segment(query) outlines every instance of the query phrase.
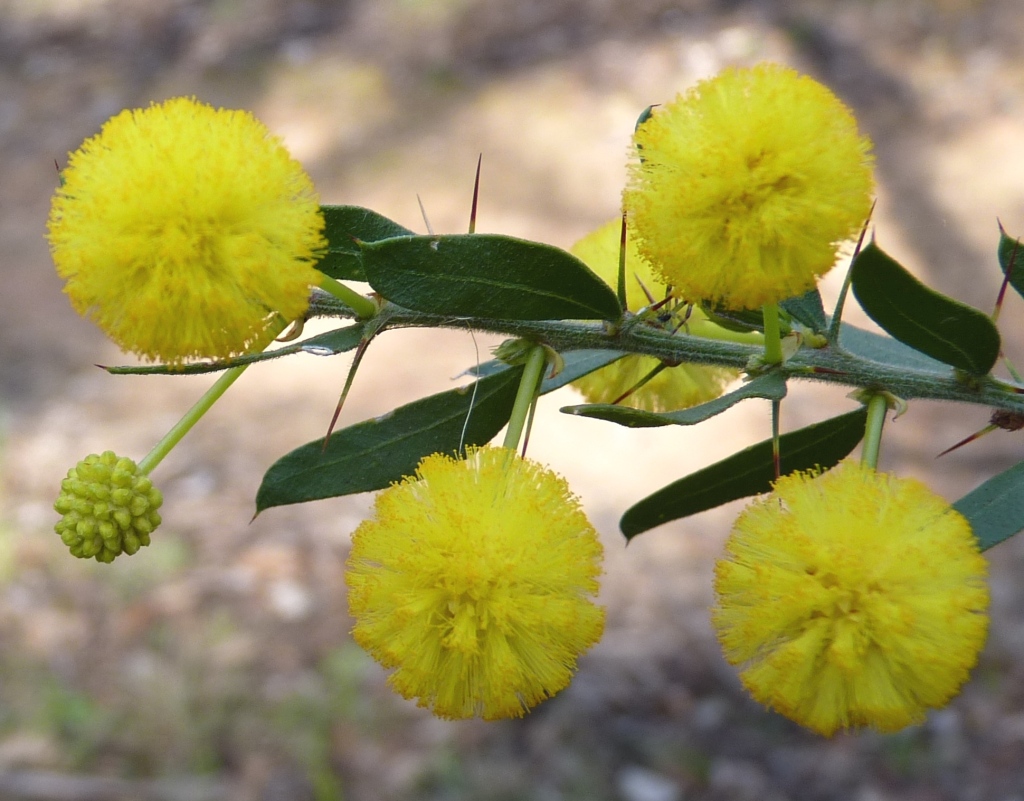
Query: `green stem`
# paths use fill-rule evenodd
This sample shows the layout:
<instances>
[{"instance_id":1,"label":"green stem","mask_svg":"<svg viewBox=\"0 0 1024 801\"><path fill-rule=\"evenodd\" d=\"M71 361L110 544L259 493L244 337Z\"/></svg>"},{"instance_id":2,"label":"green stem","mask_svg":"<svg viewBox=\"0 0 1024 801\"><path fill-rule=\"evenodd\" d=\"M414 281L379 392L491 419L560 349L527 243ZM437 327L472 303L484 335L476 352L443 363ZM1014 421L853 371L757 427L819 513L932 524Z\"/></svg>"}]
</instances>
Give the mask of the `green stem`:
<instances>
[{"instance_id":1,"label":"green stem","mask_svg":"<svg viewBox=\"0 0 1024 801\"><path fill-rule=\"evenodd\" d=\"M774 475L776 481L780 478L781 472L780 431L781 401L777 399L773 399L771 403L772 415L772 446Z\"/></svg>"},{"instance_id":2,"label":"green stem","mask_svg":"<svg viewBox=\"0 0 1024 801\"><path fill-rule=\"evenodd\" d=\"M532 406L535 400L547 359L545 350L542 346L538 345L532 348L528 355L504 439L503 446L511 450L516 450Z\"/></svg>"},{"instance_id":3,"label":"green stem","mask_svg":"<svg viewBox=\"0 0 1024 801\"><path fill-rule=\"evenodd\" d=\"M344 284L324 274L317 286L343 302L355 312L357 319L363 320L371 318L378 312L377 304L368 298L359 294Z\"/></svg>"},{"instance_id":4,"label":"green stem","mask_svg":"<svg viewBox=\"0 0 1024 801\"><path fill-rule=\"evenodd\" d=\"M240 376L249 365L245 364L229 368L223 372L217 380L138 464L140 472L147 475L152 471ZM278 316L264 332L253 348L253 352L260 352L271 344L287 326L288 322Z\"/></svg>"},{"instance_id":5,"label":"green stem","mask_svg":"<svg viewBox=\"0 0 1024 801\"><path fill-rule=\"evenodd\" d=\"M246 370L246 365L228 369L218 379L138 464L139 469L142 474L150 473L224 393L241 375Z\"/></svg>"},{"instance_id":6,"label":"green stem","mask_svg":"<svg viewBox=\"0 0 1024 801\"><path fill-rule=\"evenodd\" d=\"M762 309L764 324L764 364L781 364L783 360L779 319L779 312L777 303L765 303Z\"/></svg>"},{"instance_id":7,"label":"green stem","mask_svg":"<svg viewBox=\"0 0 1024 801\"><path fill-rule=\"evenodd\" d=\"M389 329L414 327L470 329L540 342L558 352L593 349L651 356L663 361L713 365L744 369L753 357L762 356L763 348L679 333L675 334L645 325L609 326L601 322L562 320L542 321L455 317L415 312L386 302L377 315ZM872 387L906 400L931 399L972 404L1024 414L1024 387L1015 387L989 376L970 382L965 381L950 368L920 366L903 361L887 362L885 351L873 352L866 350L864 357L848 349L804 347L791 356L779 367L785 376L851 387ZM313 298L310 309L315 315L352 318L352 310L321 293ZM864 347L874 347L872 339L865 339ZM879 347L885 338L877 337Z\"/></svg>"},{"instance_id":8,"label":"green stem","mask_svg":"<svg viewBox=\"0 0 1024 801\"><path fill-rule=\"evenodd\" d=\"M862 463L873 469L877 468L882 433L886 415L888 411L888 400L882 393L872 395L867 405L868 412L862 456Z\"/></svg>"}]
</instances>

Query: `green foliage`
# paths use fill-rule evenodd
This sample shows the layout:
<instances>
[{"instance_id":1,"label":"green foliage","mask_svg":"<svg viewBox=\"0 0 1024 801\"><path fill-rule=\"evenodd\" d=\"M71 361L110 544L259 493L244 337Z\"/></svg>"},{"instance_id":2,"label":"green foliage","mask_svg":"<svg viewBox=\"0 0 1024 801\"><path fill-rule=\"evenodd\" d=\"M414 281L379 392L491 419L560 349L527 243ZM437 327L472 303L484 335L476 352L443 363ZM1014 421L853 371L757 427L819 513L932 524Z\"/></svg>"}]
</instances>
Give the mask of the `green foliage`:
<instances>
[{"instance_id":1,"label":"green foliage","mask_svg":"<svg viewBox=\"0 0 1024 801\"><path fill-rule=\"evenodd\" d=\"M408 309L430 314L520 320L617 320L622 313L615 293L579 259L558 248L501 235L469 234L440 236L407 236L360 244L364 271L371 286L385 298Z\"/></svg>"},{"instance_id":2,"label":"green foliage","mask_svg":"<svg viewBox=\"0 0 1024 801\"><path fill-rule=\"evenodd\" d=\"M884 336L844 323L840 328L839 338L842 348L855 356L875 363L890 365L897 369L927 374L937 381L947 380L950 372L947 365L893 338Z\"/></svg>"},{"instance_id":3,"label":"green foliage","mask_svg":"<svg viewBox=\"0 0 1024 801\"><path fill-rule=\"evenodd\" d=\"M620 522L621 531L629 539L661 524L705 511L734 500L769 491L775 476L772 439L768 439L741 451L721 461L672 483L639 502L626 511ZM781 473L830 468L850 453L863 437L867 415L866 410L860 409L798 430L780 437Z\"/></svg>"},{"instance_id":4,"label":"green foliage","mask_svg":"<svg viewBox=\"0 0 1024 801\"><path fill-rule=\"evenodd\" d=\"M800 296L783 301L780 305L781 309L803 325L817 333L822 333L826 331L828 323L824 309L822 300L818 290L814 289Z\"/></svg>"},{"instance_id":5,"label":"green foliage","mask_svg":"<svg viewBox=\"0 0 1024 801\"><path fill-rule=\"evenodd\" d=\"M334 355L354 350L366 334L366 327L359 322L351 325L318 335L297 343L254 354L237 357L225 362L202 362L179 366L169 365L126 367L107 367L107 371L112 374L143 374L188 375L217 372L233 367L247 365L279 358L298 353L306 353L322 356Z\"/></svg>"},{"instance_id":6,"label":"green foliage","mask_svg":"<svg viewBox=\"0 0 1024 801\"><path fill-rule=\"evenodd\" d=\"M328 251L315 266L327 275L340 280L366 281L366 277L363 271L359 242L375 242L383 239L414 234L410 230L370 209L354 206L337 206L327 205L322 207L325 223L324 235L328 242Z\"/></svg>"},{"instance_id":7,"label":"green foliage","mask_svg":"<svg viewBox=\"0 0 1024 801\"><path fill-rule=\"evenodd\" d=\"M773 371L754 379L735 390L711 401L683 410L665 413L657 413L611 404L593 404L563 407L561 411L568 414L604 420L631 428L654 427L673 425L694 425L709 419L747 398L762 398L772 400L782 400L786 394L786 381L781 372Z\"/></svg>"},{"instance_id":8,"label":"green foliage","mask_svg":"<svg viewBox=\"0 0 1024 801\"><path fill-rule=\"evenodd\" d=\"M630 353L647 354L671 363L684 361L745 367L762 349L670 332L655 314L643 319L623 314L613 291L574 256L554 247L499 235L411 235L405 228L369 210L347 206L325 207L330 251L319 267L332 276L366 279L384 300L377 318L227 364L189 366L177 372L201 372L302 352L327 354L347 352L388 327L447 324L499 332L546 345L555 356L537 394L547 394ZM1001 349L998 332L987 315L929 289L871 242L857 254L851 277L854 296L890 337L842 324L834 347L802 348L770 372L758 375L726 395L692 408L658 414L610 404L570 405L561 411L633 428L696 425L749 398L783 401L792 378L823 380L890 393L901 398L929 397L985 404L1014 414L1024 413L1024 398L987 377ZM379 489L414 472L423 455L488 442L508 422L522 370L493 359L467 371L478 378L475 395L468 387L441 393L335 432L328 442L313 441L280 458L267 472L257 496L257 509ZM628 539L657 525L770 489L774 472L771 440L766 440L653 493L624 513L621 526ZM780 437L782 471L828 468L847 455L863 436L865 412L858 410ZM958 501L986 548L1024 528L1024 504L1014 504L1018 472L1015 467ZM827 332L830 321L817 290L781 302L783 332L792 324L819 333ZM760 314L711 310L712 319L730 328L761 329ZM998 253L1004 271L1014 259L1014 242L1003 231ZM114 368L119 372L169 372L169 368Z\"/></svg>"},{"instance_id":9,"label":"green foliage","mask_svg":"<svg viewBox=\"0 0 1024 801\"><path fill-rule=\"evenodd\" d=\"M509 419L522 368L510 368L469 385L434 395L398 408L386 414L334 432L326 444L320 439L299 447L280 459L266 472L256 498L257 514L271 507L381 489L413 473L423 456L438 452L457 453L466 446L484 444L494 437Z\"/></svg>"},{"instance_id":10,"label":"green foliage","mask_svg":"<svg viewBox=\"0 0 1024 801\"><path fill-rule=\"evenodd\" d=\"M613 350L592 350L573 350L560 353L562 363L558 371L545 377L540 387L539 394L546 394L562 387L627 355ZM509 366L498 360L491 360L469 370L469 374L484 377L506 370Z\"/></svg>"},{"instance_id":11,"label":"green foliage","mask_svg":"<svg viewBox=\"0 0 1024 801\"><path fill-rule=\"evenodd\" d=\"M1024 298L1024 247L1019 239L1011 238L1000 223L1000 238L997 251L998 260L1004 275L1008 275L1009 284Z\"/></svg>"},{"instance_id":12,"label":"green foliage","mask_svg":"<svg viewBox=\"0 0 1024 801\"><path fill-rule=\"evenodd\" d=\"M983 550L993 547L1024 529L1024 462L1021 462L987 481L954 503L953 507L967 518Z\"/></svg>"},{"instance_id":13,"label":"green foliage","mask_svg":"<svg viewBox=\"0 0 1024 801\"><path fill-rule=\"evenodd\" d=\"M1000 339L997 329L988 316L971 307L940 294L921 283L872 241L859 253L852 266L852 288L858 301L870 317L897 340L940 361L972 374L985 375L992 369L999 355Z\"/></svg>"}]
</instances>

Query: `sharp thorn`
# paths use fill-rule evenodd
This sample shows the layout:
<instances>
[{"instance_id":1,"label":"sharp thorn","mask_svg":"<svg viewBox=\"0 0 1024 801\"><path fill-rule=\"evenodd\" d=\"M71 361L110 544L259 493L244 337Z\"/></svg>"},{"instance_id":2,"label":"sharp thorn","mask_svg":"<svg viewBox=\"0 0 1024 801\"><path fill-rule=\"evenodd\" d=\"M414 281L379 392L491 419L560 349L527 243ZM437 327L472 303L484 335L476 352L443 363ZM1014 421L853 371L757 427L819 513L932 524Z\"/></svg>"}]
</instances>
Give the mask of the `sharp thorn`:
<instances>
[{"instance_id":1,"label":"sharp thorn","mask_svg":"<svg viewBox=\"0 0 1024 801\"><path fill-rule=\"evenodd\" d=\"M353 361L346 378L346 381L324 438L321 453L325 453L329 444L331 436L339 418L345 402L354 380L354 378L362 359L372 339L361 340L355 351Z\"/></svg>"},{"instance_id":2,"label":"sharp thorn","mask_svg":"<svg viewBox=\"0 0 1024 801\"><path fill-rule=\"evenodd\" d=\"M422 200L418 192L416 196L422 216L429 235L434 235L433 229L429 220Z\"/></svg>"},{"instance_id":3,"label":"sharp thorn","mask_svg":"<svg viewBox=\"0 0 1024 801\"><path fill-rule=\"evenodd\" d=\"M479 193L482 159L482 152L478 157L475 176L471 210L468 233L472 234L475 233L478 207Z\"/></svg>"},{"instance_id":4,"label":"sharp thorn","mask_svg":"<svg viewBox=\"0 0 1024 801\"><path fill-rule=\"evenodd\" d=\"M974 441L995 430L999 426L990 424L960 441L936 455L936 459L941 457Z\"/></svg>"},{"instance_id":5,"label":"sharp thorn","mask_svg":"<svg viewBox=\"0 0 1024 801\"><path fill-rule=\"evenodd\" d=\"M852 258L855 259L860 252L872 218L877 204L877 197L872 203L868 215L863 224Z\"/></svg>"},{"instance_id":6,"label":"sharp thorn","mask_svg":"<svg viewBox=\"0 0 1024 801\"><path fill-rule=\"evenodd\" d=\"M628 300L626 284L626 257L627 235L627 212L623 208L621 217L619 258L617 276L616 290L619 302L624 311L628 309Z\"/></svg>"}]
</instances>

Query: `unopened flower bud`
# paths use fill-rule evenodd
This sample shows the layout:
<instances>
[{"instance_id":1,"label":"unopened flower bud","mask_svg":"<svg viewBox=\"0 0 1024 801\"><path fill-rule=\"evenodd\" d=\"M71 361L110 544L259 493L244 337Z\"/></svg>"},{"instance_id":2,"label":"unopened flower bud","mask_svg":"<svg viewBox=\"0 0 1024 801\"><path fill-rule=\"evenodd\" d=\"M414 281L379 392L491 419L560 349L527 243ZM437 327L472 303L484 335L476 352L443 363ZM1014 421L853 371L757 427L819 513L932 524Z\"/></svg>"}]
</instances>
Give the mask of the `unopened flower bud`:
<instances>
[{"instance_id":1,"label":"unopened flower bud","mask_svg":"<svg viewBox=\"0 0 1024 801\"><path fill-rule=\"evenodd\" d=\"M63 516L54 528L74 556L108 563L122 553L133 554L142 547L150 544L150 535L161 522L158 509L162 503L162 494L132 460L107 451L102 454L89 455L68 472L53 508Z\"/></svg>"}]
</instances>

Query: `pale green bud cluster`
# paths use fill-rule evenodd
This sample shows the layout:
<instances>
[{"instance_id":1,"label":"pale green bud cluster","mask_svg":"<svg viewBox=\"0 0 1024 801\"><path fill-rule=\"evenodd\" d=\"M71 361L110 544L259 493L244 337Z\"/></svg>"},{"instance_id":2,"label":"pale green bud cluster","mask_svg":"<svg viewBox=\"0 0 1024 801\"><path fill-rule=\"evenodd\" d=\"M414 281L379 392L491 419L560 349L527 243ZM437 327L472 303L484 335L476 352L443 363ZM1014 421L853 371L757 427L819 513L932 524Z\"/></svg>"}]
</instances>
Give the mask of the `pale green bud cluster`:
<instances>
[{"instance_id":1,"label":"pale green bud cluster","mask_svg":"<svg viewBox=\"0 0 1024 801\"><path fill-rule=\"evenodd\" d=\"M61 491L53 507L63 516L54 528L74 556L108 563L122 553L135 554L142 546L150 545L150 535L162 521L157 511L163 500L161 493L131 459L120 457L110 450L101 454L91 454L77 464L62 482Z\"/></svg>"}]
</instances>

